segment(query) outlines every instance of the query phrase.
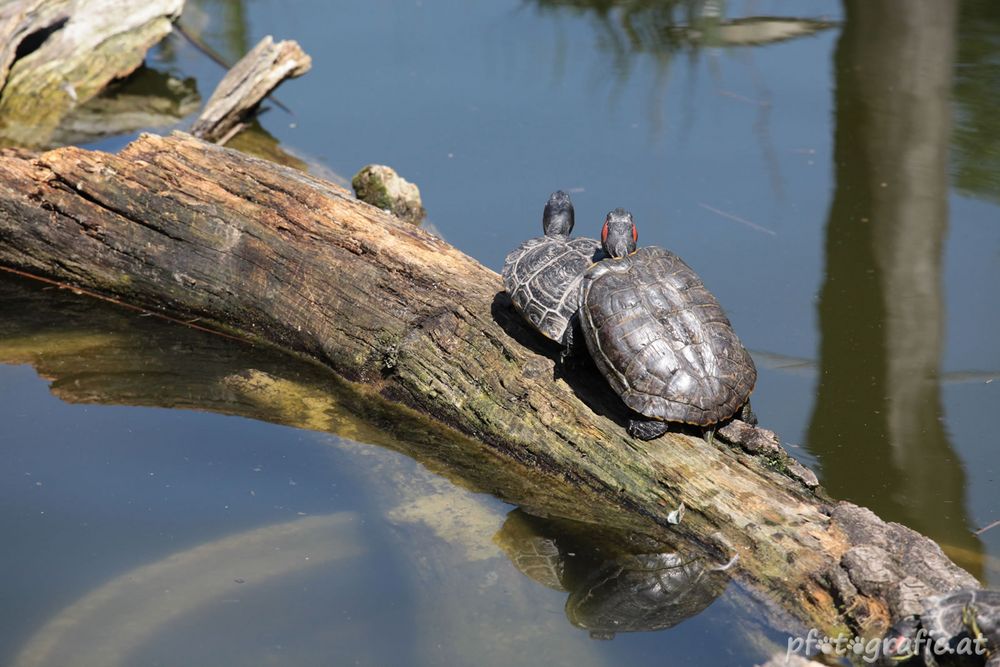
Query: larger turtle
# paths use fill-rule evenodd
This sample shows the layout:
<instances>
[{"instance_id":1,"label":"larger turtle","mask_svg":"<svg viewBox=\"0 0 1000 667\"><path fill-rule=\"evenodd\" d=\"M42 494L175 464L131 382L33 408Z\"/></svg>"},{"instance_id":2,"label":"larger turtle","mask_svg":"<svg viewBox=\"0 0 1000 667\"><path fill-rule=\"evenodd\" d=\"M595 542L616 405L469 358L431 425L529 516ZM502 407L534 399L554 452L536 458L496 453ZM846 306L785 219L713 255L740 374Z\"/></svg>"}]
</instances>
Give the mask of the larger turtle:
<instances>
[{"instance_id":1,"label":"larger turtle","mask_svg":"<svg viewBox=\"0 0 1000 667\"><path fill-rule=\"evenodd\" d=\"M588 349L599 369L627 406L645 418L631 420L627 431L633 436L648 441L668 431L668 422L681 422L710 428L746 409L749 415L748 400L757 378L753 360L736 335L720 305L693 270L675 254L655 246L636 250L638 233L631 214L620 208L608 213L601 233L605 258L589 269L581 281L580 323Z\"/></svg>"},{"instance_id":2,"label":"larger turtle","mask_svg":"<svg viewBox=\"0 0 1000 667\"><path fill-rule=\"evenodd\" d=\"M527 240L507 256L502 271L503 282L516 310L538 331L547 338L570 346L573 332L571 322L579 307L579 284L584 272L600 257L601 245L594 239L569 237L574 225L574 209L569 195L560 190L550 195L543 212L543 236Z\"/></svg>"},{"instance_id":3,"label":"larger turtle","mask_svg":"<svg viewBox=\"0 0 1000 667\"><path fill-rule=\"evenodd\" d=\"M976 589L963 589L946 594L929 597L922 602L923 609L920 614L902 619L887 633L884 643L883 664L899 665L956 666L977 666L1000 667L1000 591Z\"/></svg>"}]
</instances>

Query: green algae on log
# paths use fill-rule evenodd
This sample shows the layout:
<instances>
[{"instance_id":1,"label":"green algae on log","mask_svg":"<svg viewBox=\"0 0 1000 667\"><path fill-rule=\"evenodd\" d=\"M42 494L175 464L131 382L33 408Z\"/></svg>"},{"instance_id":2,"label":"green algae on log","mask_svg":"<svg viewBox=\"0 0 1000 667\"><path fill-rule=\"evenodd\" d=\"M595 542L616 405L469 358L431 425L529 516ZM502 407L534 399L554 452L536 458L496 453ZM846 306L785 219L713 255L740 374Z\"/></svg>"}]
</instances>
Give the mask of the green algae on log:
<instances>
[{"instance_id":1,"label":"green algae on log","mask_svg":"<svg viewBox=\"0 0 1000 667\"><path fill-rule=\"evenodd\" d=\"M496 274L439 239L355 198L333 183L177 133L167 138L145 135L116 155L65 147L33 157L18 151L0 155L0 266L78 286L136 305L273 345L324 364L377 400L404 404L479 446L499 465L543 480L554 500L548 507L544 494L531 500L533 510L598 523L616 522L649 534L671 532L671 539L711 550L722 560L738 554L737 579L808 626L833 631L849 627L877 634L892 618L912 612L921 597L977 584L930 540L848 503L832 501L766 465L768 460L676 432L646 444L627 437L623 407L591 368L555 377L555 351L544 347L513 311ZM667 515L683 500L689 511L680 526L669 526Z\"/></svg>"}]
</instances>

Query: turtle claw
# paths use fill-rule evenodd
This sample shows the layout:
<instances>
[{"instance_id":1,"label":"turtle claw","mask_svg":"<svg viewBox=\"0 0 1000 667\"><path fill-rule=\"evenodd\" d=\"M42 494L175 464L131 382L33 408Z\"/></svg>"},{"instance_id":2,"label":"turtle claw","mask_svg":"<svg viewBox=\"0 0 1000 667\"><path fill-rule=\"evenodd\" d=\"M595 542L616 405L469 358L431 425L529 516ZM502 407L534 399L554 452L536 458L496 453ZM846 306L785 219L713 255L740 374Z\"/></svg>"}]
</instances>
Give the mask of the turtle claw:
<instances>
[{"instance_id":1,"label":"turtle claw","mask_svg":"<svg viewBox=\"0 0 1000 667\"><path fill-rule=\"evenodd\" d=\"M708 445L714 445L715 433L716 429L714 427L710 428L704 429L703 436Z\"/></svg>"},{"instance_id":2,"label":"turtle claw","mask_svg":"<svg viewBox=\"0 0 1000 667\"><path fill-rule=\"evenodd\" d=\"M654 420L630 420L627 429L628 433L633 437L645 441L652 440L661 436L667 432L669 428L666 422Z\"/></svg>"}]
</instances>

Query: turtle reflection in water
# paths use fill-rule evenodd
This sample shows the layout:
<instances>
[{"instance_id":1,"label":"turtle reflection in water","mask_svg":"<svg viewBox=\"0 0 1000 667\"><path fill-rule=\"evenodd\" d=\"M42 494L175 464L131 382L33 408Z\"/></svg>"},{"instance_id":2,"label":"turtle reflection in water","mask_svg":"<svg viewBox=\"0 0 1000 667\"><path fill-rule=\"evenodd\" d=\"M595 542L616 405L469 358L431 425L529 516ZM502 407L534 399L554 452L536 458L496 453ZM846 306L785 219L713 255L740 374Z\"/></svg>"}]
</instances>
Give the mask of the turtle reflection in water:
<instances>
[{"instance_id":1,"label":"turtle reflection in water","mask_svg":"<svg viewBox=\"0 0 1000 667\"><path fill-rule=\"evenodd\" d=\"M882 664L913 666L975 666L1000 667L1000 591L964 589L943 595L930 597L923 601L923 609L920 614L902 619L890 630L885 639L886 653Z\"/></svg>"},{"instance_id":2,"label":"turtle reflection in water","mask_svg":"<svg viewBox=\"0 0 1000 667\"><path fill-rule=\"evenodd\" d=\"M619 632L655 631L672 627L706 609L721 595L730 580L727 571L734 561L724 565L714 564L699 556L658 550L654 541L639 537L628 539L620 535L600 534L600 529L570 521L538 518L519 510L513 510L494 539L521 572L548 587L570 593L564 610L572 625L588 630L594 639L611 639Z\"/></svg>"}]
</instances>

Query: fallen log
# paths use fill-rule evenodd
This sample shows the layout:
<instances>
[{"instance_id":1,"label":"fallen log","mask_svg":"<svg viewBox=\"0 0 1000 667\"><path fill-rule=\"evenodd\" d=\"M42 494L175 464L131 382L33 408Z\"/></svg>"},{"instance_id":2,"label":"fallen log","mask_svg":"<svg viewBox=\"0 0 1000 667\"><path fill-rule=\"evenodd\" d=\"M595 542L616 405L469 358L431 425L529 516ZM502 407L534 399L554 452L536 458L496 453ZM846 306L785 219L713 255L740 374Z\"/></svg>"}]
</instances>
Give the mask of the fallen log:
<instances>
[{"instance_id":1,"label":"fallen log","mask_svg":"<svg viewBox=\"0 0 1000 667\"><path fill-rule=\"evenodd\" d=\"M0 7L0 91L4 88L10 69L23 42L30 37L43 35L65 23L70 13L70 0L18 0L8 2Z\"/></svg>"},{"instance_id":2,"label":"fallen log","mask_svg":"<svg viewBox=\"0 0 1000 667\"><path fill-rule=\"evenodd\" d=\"M223 145L233 136L245 127L248 118L264 98L286 79L298 77L308 72L311 66L311 59L295 41L286 40L275 44L271 36L266 36L230 70L219 84L192 129L192 133L197 137Z\"/></svg>"},{"instance_id":3,"label":"fallen log","mask_svg":"<svg viewBox=\"0 0 1000 667\"><path fill-rule=\"evenodd\" d=\"M533 478L546 492L526 501L533 509L591 522L611 523L710 550L720 559L739 555L738 579L807 625L830 633L850 629L877 635L893 617L913 612L920 597L977 583L930 540L849 503L831 501L783 473L773 456L756 456L676 432L650 443L638 443L625 435L623 407L591 367L555 376L555 350L543 346L512 310L497 275L440 240L354 198L342 188L296 171L176 134L168 138L143 136L116 156L66 147L35 157L13 152L0 157L0 265L93 290L125 302L281 348L331 367L371 401L397 403L435 419L457 439L485 451L486 471ZM689 511L680 526L669 526L668 514L683 500ZM517 489L497 488L501 496L518 503Z\"/></svg>"},{"instance_id":4,"label":"fallen log","mask_svg":"<svg viewBox=\"0 0 1000 667\"><path fill-rule=\"evenodd\" d=\"M5 80L0 76L0 137L21 145L38 146L48 144L55 129L68 112L94 97L112 80L126 76L141 65L149 48L171 32L171 22L182 12L183 0L17 0L0 11L0 36L12 40L0 47L0 75L10 66ZM29 52L14 61L19 49Z\"/></svg>"}]
</instances>

